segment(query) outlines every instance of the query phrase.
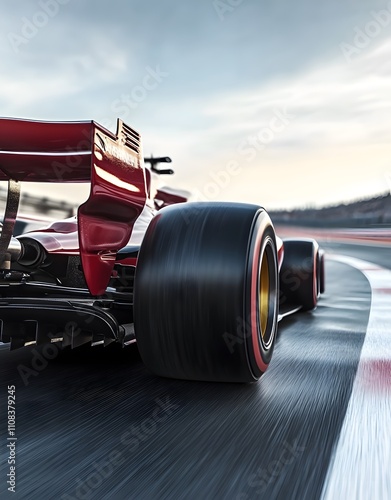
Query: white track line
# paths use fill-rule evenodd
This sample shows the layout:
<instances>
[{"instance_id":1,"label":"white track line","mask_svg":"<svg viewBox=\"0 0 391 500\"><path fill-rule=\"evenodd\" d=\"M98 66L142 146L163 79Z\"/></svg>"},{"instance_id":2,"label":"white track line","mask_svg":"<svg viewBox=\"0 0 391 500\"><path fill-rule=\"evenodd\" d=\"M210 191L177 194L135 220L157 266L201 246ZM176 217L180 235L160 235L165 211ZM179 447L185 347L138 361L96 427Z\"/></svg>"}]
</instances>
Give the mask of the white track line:
<instances>
[{"instance_id":1,"label":"white track line","mask_svg":"<svg viewBox=\"0 0 391 500\"><path fill-rule=\"evenodd\" d=\"M367 331L362 348L360 359L350 399L338 442L331 461L322 494L322 500L391 500L391 271L368 262L353 258L333 255L328 258L348 264L360 270L367 277L372 289L372 301Z\"/></svg>"}]
</instances>

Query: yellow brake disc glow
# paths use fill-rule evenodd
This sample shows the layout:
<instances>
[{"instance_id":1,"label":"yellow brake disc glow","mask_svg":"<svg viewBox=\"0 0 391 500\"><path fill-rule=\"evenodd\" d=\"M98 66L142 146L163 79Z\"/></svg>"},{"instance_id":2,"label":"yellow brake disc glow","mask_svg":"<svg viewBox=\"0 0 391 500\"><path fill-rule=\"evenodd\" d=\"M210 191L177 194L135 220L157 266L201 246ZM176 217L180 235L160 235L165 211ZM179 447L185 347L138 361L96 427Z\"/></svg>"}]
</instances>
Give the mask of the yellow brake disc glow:
<instances>
[{"instance_id":1,"label":"yellow brake disc glow","mask_svg":"<svg viewBox=\"0 0 391 500\"><path fill-rule=\"evenodd\" d=\"M269 314L270 294L270 286L269 265L267 256L265 251L262 258L261 269L259 284L259 309L260 325L262 338L265 338L266 333L267 329L267 323Z\"/></svg>"}]
</instances>

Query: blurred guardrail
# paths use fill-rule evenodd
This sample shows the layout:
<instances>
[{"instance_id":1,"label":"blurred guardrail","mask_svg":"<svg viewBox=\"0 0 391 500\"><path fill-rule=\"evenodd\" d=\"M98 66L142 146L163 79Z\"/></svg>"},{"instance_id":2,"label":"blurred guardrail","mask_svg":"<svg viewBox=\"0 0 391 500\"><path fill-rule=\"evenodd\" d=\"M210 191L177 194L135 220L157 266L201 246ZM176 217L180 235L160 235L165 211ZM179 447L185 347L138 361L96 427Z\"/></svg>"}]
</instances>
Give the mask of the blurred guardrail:
<instances>
[{"instance_id":1,"label":"blurred guardrail","mask_svg":"<svg viewBox=\"0 0 391 500\"><path fill-rule=\"evenodd\" d=\"M48 197L41 197L22 192L20 203L19 212L29 214L41 215L43 216L57 218L66 218L75 214L77 209L77 205L62 200L58 200ZM7 189L0 187L0 207L5 207L7 196ZM2 216L1 212L0 216Z\"/></svg>"},{"instance_id":2,"label":"blurred guardrail","mask_svg":"<svg viewBox=\"0 0 391 500\"><path fill-rule=\"evenodd\" d=\"M391 194L386 194L381 196L347 204L343 204L317 209L312 208L281 211L270 211L273 222L280 225L299 225L303 227L336 228L366 228L371 227L378 228L391 227Z\"/></svg>"}]
</instances>

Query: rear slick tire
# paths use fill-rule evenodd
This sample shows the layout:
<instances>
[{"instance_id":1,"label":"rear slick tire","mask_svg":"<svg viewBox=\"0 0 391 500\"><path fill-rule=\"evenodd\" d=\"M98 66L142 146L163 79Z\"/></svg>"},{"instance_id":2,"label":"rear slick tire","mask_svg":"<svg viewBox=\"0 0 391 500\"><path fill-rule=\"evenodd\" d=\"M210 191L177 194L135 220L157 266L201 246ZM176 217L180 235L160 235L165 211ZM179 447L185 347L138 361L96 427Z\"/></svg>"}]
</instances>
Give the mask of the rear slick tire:
<instances>
[{"instance_id":1,"label":"rear slick tire","mask_svg":"<svg viewBox=\"0 0 391 500\"><path fill-rule=\"evenodd\" d=\"M263 208L253 205L225 203L187 203L168 207L160 211L152 221L145 235L139 254L136 271L134 297L134 318L136 338L141 357L148 368L156 374L165 377L204 381L233 382L253 382L265 372L271 359L277 331L278 293L277 255L275 233L269 217Z\"/></svg>"}]
</instances>

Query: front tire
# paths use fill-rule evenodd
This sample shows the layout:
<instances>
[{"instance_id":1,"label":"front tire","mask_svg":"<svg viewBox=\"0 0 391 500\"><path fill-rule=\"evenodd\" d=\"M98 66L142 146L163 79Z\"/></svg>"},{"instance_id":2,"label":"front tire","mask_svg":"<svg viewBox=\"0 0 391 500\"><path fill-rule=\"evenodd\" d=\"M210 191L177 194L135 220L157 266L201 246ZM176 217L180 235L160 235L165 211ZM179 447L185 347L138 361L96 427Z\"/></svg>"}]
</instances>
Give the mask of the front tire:
<instances>
[{"instance_id":1,"label":"front tire","mask_svg":"<svg viewBox=\"0 0 391 500\"><path fill-rule=\"evenodd\" d=\"M311 310L316 308L320 291L319 258L319 247L316 241L311 239L296 240L292 239L284 240L284 257L282 266L280 272L280 303L286 303L293 307L298 306L305 311Z\"/></svg>"},{"instance_id":2,"label":"front tire","mask_svg":"<svg viewBox=\"0 0 391 500\"><path fill-rule=\"evenodd\" d=\"M321 294L325 293L325 263L324 258L325 260L324 251L319 250L319 294Z\"/></svg>"},{"instance_id":3,"label":"front tire","mask_svg":"<svg viewBox=\"0 0 391 500\"><path fill-rule=\"evenodd\" d=\"M275 232L270 220L264 209L254 205L222 203L188 203L168 207L159 212L152 221L146 233L140 251L136 270L134 304L135 331L139 350L143 361L151 371L160 376L193 380L232 382L249 382L257 380L267 368L272 355L277 328L278 277Z\"/></svg>"}]
</instances>

